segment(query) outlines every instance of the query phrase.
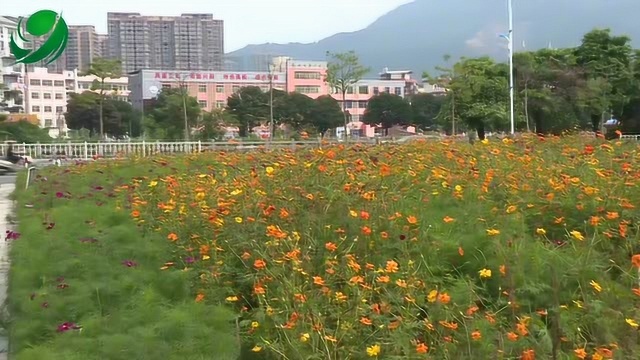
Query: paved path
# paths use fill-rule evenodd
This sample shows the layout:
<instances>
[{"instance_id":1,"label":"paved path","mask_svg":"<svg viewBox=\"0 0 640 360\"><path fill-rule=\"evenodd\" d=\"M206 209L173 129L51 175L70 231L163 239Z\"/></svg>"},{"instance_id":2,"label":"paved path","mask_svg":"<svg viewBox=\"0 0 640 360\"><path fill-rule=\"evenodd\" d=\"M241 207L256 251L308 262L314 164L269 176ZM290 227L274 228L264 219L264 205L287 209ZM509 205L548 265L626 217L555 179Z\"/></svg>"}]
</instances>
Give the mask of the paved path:
<instances>
[{"instance_id":1,"label":"paved path","mask_svg":"<svg viewBox=\"0 0 640 360\"><path fill-rule=\"evenodd\" d=\"M0 176L0 306L3 310L7 295L8 275L10 266L9 257L9 247L10 243L1 238L4 236L6 230L13 229L13 225L8 221L8 216L12 213L13 203L9 198L15 187L15 176L7 176ZM8 339L3 332L0 336L0 360L7 360Z\"/></svg>"}]
</instances>

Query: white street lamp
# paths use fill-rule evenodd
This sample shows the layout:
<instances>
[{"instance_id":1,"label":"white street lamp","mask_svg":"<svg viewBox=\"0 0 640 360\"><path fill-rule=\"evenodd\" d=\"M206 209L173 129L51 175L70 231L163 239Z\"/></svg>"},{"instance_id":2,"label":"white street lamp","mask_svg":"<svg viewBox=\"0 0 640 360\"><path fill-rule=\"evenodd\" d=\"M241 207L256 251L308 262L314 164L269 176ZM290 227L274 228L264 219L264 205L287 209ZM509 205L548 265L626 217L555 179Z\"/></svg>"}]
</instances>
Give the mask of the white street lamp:
<instances>
[{"instance_id":1,"label":"white street lamp","mask_svg":"<svg viewBox=\"0 0 640 360\"><path fill-rule=\"evenodd\" d=\"M500 37L504 38L508 41L509 63L509 76L510 102L510 116L511 134L513 135L515 132L514 102L514 89L513 50L514 37L513 26L513 17L512 0L507 0L508 14L509 26L509 30L508 34L501 34Z\"/></svg>"}]
</instances>

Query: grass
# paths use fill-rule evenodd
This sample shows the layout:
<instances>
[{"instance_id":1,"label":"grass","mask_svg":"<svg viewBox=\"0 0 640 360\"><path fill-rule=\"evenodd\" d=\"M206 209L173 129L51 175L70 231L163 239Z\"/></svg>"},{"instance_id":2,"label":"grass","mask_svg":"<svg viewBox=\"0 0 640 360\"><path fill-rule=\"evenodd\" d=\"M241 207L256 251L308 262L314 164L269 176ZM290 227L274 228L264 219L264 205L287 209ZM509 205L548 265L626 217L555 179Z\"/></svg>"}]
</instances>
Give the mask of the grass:
<instances>
[{"instance_id":1,"label":"grass","mask_svg":"<svg viewBox=\"0 0 640 360\"><path fill-rule=\"evenodd\" d=\"M334 147L313 150L206 154L104 162L43 172L28 191L17 192L21 238L13 242L10 298L12 351L18 359L354 359L625 359L640 357L639 219L640 156L636 145L575 137L541 139L527 138L475 144L424 142L402 145ZM64 322L78 324L83 329L57 333L57 327Z\"/></svg>"},{"instance_id":2,"label":"grass","mask_svg":"<svg viewBox=\"0 0 640 360\"><path fill-rule=\"evenodd\" d=\"M218 354L220 359L237 359L237 342L234 331L234 314L220 307L194 302L190 287L194 275L189 272L161 273L160 268L172 250L169 244L146 237L126 213L116 209L117 198L111 197L119 180L135 174L135 169L122 167L108 175L89 170L79 170L74 175L46 171L28 191L19 191L17 195L20 239L13 242L11 252L12 264L10 276L10 347L15 359L59 360L118 359L211 359L211 354ZM75 323L83 328L59 333L56 328L66 322ZM135 262L137 266L122 265L127 260ZM56 197L58 191L65 191L65 197ZM29 203L34 208L24 208Z\"/></svg>"}]
</instances>

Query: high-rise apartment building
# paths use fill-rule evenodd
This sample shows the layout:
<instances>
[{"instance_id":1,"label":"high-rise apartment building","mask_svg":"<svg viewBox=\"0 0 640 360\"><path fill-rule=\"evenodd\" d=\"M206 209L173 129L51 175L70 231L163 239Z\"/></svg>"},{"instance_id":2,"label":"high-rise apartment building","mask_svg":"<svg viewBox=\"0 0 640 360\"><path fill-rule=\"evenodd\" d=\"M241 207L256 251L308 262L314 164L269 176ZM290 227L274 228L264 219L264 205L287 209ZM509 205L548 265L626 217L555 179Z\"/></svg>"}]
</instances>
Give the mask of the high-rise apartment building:
<instances>
[{"instance_id":1,"label":"high-rise apartment building","mask_svg":"<svg viewBox=\"0 0 640 360\"><path fill-rule=\"evenodd\" d=\"M175 17L155 16L142 16L138 13L108 13L108 49L110 57L120 59L124 71L131 72L147 68L159 68L173 70L191 70L218 71L223 70L224 40L223 21L214 19L212 14L184 14Z\"/></svg>"},{"instance_id":2,"label":"high-rise apartment building","mask_svg":"<svg viewBox=\"0 0 640 360\"><path fill-rule=\"evenodd\" d=\"M105 35L100 35L96 33L94 26L88 25L82 25L78 26L70 25L67 45L65 50L57 60L46 66L49 71L55 73L62 73L66 70L72 70L77 69L82 73L87 72L95 58L104 57L103 50L103 46ZM44 67L44 62L39 63L28 66L29 71L33 71L35 67ZM35 47L41 46L44 39L34 39Z\"/></svg>"}]
</instances>

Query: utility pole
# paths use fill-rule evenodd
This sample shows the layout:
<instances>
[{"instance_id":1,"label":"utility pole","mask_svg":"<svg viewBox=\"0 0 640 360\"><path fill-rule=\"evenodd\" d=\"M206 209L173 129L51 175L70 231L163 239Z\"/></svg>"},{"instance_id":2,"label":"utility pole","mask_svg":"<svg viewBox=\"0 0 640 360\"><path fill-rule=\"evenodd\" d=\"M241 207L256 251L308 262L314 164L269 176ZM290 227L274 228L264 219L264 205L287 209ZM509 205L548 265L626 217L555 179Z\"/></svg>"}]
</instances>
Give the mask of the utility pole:
<instances>
[{"instance_id":1,"label":"utility pole","mask_svg":"<svg viewBox=\"0 0 640 360\"><path fill-rule=\"evenodd\" d=\"M270 135L268 140L269 144L271 144L273 140L273 138L275 134L275 128L273 114L273 73L274 67L273 60L270 61L272 62L269 66L269 87L270 99L269 103L270 111Z\"/></svg>"},{"instance_id":2,"label":"utility pole","mask_svg":"<svg viewBox=\"0 0 640 360\"><path fill-rule=\"evenodd\" d=\"M183 106L184 126L184 133L185 141L189 141L190 133L188 122L187 106L187 102L186 102L188 94L188 90L186 80L188 75L184 75L179 78L180 93L182 97Z\"/></svg>"},{"instance_id":3,"label":"utility pole","mask_svg":"<svg viewBox=\"0 0 640 360\"><path fill-rule=\"evenodd\" d=\"M510 112L511 134L514 135L515 133L514 102L514 80L513 57L513 45L514 41L513 20L513 15L512 0L508 0L509 31L508 37L509 45L509 51L510 85Z\"/></svg>"}]
</instances>

